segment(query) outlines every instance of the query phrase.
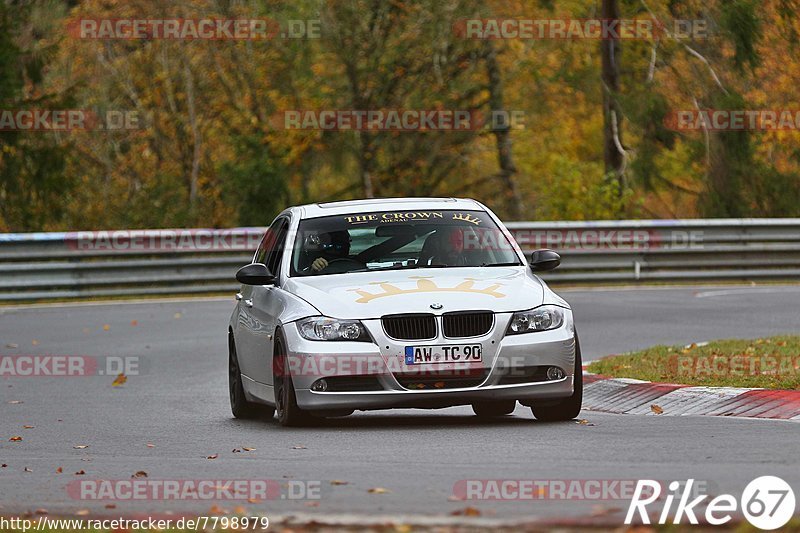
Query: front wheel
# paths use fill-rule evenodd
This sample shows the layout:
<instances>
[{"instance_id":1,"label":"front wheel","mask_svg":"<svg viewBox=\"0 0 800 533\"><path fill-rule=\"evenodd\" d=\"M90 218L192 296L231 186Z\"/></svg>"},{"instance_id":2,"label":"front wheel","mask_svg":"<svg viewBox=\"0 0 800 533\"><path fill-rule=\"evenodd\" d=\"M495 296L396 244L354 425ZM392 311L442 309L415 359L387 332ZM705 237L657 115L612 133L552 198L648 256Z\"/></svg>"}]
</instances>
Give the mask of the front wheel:
<instances>
[{"instance_id":1,"label":"front wheel","mask_svg":"<svg viewBox=\"0 0 800 533\"><path fill-rule=\"evenodd\" d=\"M270 418L274 417L274 408L257 404L247 401L243 387L241 372L238 362L236 347L233 338L229 336L229 395L232 414L237 418L244 419L250 419L263 417Z\"/></svg>"},{"instance_id":2,"label":"front wheel","mask_svg":"<svg viewBox=\"0 0 800 533\"><path fill-rule=\"evenodd\" d=\"M561 399L554 403L547 402L543 403L534 402L531 406L532 413L536 419L543 421L564 421L574 419L579 415L582 404L582 394L583 390L582 379L582 361L579 340L576 333L575 340L575 354L574 387L573 394L566 398Z\"/></svg>"},{"instance_id":3,"label":"front wheel","mask_svg":"<svg viewBox=\"0 0 800 533\"><path fill-rule=\"evenodd\" d=\"M273 374L277 418L282 426L304 426L312 422L314 416L298 407L295 391L288 360L288 353L282 334L277 333L273 361Z\"/></svg>"}]
</instances>

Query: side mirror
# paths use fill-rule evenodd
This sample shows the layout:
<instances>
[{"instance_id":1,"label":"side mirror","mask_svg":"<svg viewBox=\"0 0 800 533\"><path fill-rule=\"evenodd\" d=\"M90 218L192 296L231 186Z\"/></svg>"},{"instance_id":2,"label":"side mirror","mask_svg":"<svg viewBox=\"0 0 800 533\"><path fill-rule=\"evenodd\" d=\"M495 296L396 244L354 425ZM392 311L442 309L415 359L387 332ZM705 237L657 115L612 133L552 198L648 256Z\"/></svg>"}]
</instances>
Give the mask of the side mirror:
<instances>
[{"instance_id":1,"label":"side mirror","mask_svg":"<svg viewBox=\"0 0 800 533\"><path fill-rule=\"evenodd\" d=\"M273 284L276 278L264 264L258 263L253 263L244 266L237 271L236 278L240 283L247 285L266 285Z\"/></svg>"},{"instance_id":2,"label":"side mirror","mask_svg":"<svg viewBox=\"0 0 800 533\"><path fill-rule=\"evenodd\" d=\"M549 249L540 249L531 253L530 267L533 271L538 272L553 270L560 265L561 257L557 252Z\"/></svg>"}]
</instances>

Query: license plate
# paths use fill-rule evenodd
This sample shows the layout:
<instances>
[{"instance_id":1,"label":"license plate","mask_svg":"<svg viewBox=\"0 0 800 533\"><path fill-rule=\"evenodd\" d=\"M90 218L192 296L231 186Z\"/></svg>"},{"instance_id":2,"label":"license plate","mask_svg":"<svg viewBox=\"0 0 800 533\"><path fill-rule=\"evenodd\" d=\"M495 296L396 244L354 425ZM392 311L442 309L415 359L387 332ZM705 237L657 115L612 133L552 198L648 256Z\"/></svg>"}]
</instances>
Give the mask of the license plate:
<instances>
[{"instance_id":1,"label":"license plate","mask_svg":"<svg viewBox=\"0 0 800 533\"><path fill-rule=\"evenodd\" d=\"M482 344L466 344L464 345L415 346L405 346L405 365L428 364L462 362L482 362Z\"/></svg>"}]
</instances>

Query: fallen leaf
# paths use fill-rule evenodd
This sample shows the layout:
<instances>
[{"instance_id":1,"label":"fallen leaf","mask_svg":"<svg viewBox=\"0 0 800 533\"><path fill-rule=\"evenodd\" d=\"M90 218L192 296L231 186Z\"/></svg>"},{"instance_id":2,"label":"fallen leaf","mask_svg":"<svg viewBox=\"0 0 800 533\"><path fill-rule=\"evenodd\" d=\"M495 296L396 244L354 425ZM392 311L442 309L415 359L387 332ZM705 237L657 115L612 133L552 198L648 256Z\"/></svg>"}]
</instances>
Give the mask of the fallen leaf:
<instances>
[{"instance_id":1,"label":"fallen leaf","mask_svg":"<svg viewBox=\"0 0 800 533\"><path fill-rule=\"evenodd\" d=\"M33 470L28 467L24 467L24 471L27 472L33 472L31 471Z\"/></svg>"},{"instance_id":2,"label":"fallen leaf","mask_svg":"<svg viewBox=\"0 0 800 533\"><path fill-rule=\"evenodd\" d=\"M240 453L243 451L240 449L234 448L232 451L232 453Z\"/></svg>"},{"instance_id":3,"label":"fallen leaf","mask_svg":"<svg viewBox=\"0 0 800 533\"><path fill-rule=\"evenodd\" d=\"M255 451L256 449L257 448L249 447L242 447L242 450L246 452Z\"/></svg>"},{"instance_id":4,"label":"fallen leaf","mask_svg":"<svg viewBox=\"0 0 800 533\"><path fill-rule=\"evenodd\" d=\"M6 403L13 404L22 404L23 402L19 400L11 400Z\"/></svg>"},{"instance_id":5,"label":"fallen leaf","mask_svg":"<svg viewBox=\"0 0 800 533\"><path fill-rule=\"evenodd\" d=\"M116 387L124 384L127 382L127 378L124 373L119 373L112 383L112 386Z\"/></svg>"},{"instance_id":6,"label":"fallen leaf","mask_svg":"<svg viewBox=\"0 0 800 533\"><path fill-rule=\"evenodd\" d=\"M105 331L109 331L110 330L110 326L109 324L105 324L102 329Z\"/></svg>"},{"instance_id":7,"label":"fallen leaf","mask_svg":"<svg viewBox=\"0 0 800 533\"><path fill-rule=\"evenodd\" d=\"M467 506L463 509L454 511L449 514L456 516L481 516L481 511L474 507Z\"/></svg>"},{"instance_id":8,"label":"fallen leaf","mask_svg":"<svg viewBox=\"0 0 800 533\"><path fill-rule=\"evenodd\" d=\"M446 383L442 381L434 383L434 387L437 388L441 388L445 387Z\"/></svg>"},{"instance_id":9,"label":"fallen leaf","mask_svg":"<svg viewBox=\"0 0 800 533\"><path fill-rule=\"evenodd\" d=\"M48 514L48 511L46 509L40 508L35 510L35 514L43 515Z\"/></svg>"},{"instance_id":10,"label":"fallen leaf","mask_svg":"<svg viewBox=\"0 0 800 533\"><path fill-rule=\"evenodd\" d=\"M590 426L594 426L594 424L585 419L581 419L576 421L577 424L582 425Z\"/></svg>"},{"instance_id":11,"label":"fallen leaf","mask_svg":"<svg viewBox=\"0 0 800 533\"><path fill-rule=\"evenodd\" d=\"M132 319L130 325L134 327L138 325L138 321L134 319L133 321Z\"/></svg>"},{"instance_id":12,"label":"fallen leaf","mask_svg":"<svg viewBox=\"0 0 800 533\"><path fill-rule=\"evenodd\" d=\"M462 498L459 497L455 495L452 495L447 498L448 501L462 501Z\"/></svg>"},{"instance_id":13,"label":"fallen leaf","mask_svg":"<svg viewBox=\"0 0 800 533\"><path fill-rule=\"evenodd\" d=\"M305 506L308 507L317 507L319 506L319 502L313 501L307 501L309 502L305 502Z\"/></svg>"},{"instance_id":14,"label":"fallen leaf","mask_svg":"<svg viewBox=\"0 0 800 533\"><path fill-rule=\"evenodd\" d=\"M303 449L307 449L307 447L303 445L294 445L296 446L292 446L291 449L297 449L295 450Z\"/></svg>"},{"instance_id":15,"label":"fallen leaf","mask_svg":"<svg viewBox=\"0 0 800 533\"><path fill-rule=\"evenodd\" d=\"M234 513L236 514L243 515L247 513L247 511L245 507L241 506L236 506L233 510Z\"/></svg>"},{"instance_id":16,"label":"fallen leaf","mask_svg":"<svg viewBox=\"0 0 800 533\"><path fill-rule=\"evenodd\" d=\"M253 504L260 503L261 499L260 501L258 498L251 498L247 499L247 502Z\"/></svg>"},{"instance_id":17,"label":"fallen leaf","mask_svg":"<svg viewBox=\"0 0 800 533\"><path fill-rule=\"evenodd\" d=\"M131 476L133 478L147 478L148 476L147 472L143 471L138 471Z\"/></svg>"},{"instance_id":18,"label":"fallen leaf","mask_svg":"<svg viewBox=\"0 0 800 533\"><path fill-rule=\"evenodd\" d=\"M114 509L116 508L116 504L109 503L104 506L107 509Z\"/></svg>"},{"instance_id":19,"label":"fallen leaf","mask_svg":"<svg viewBox=\"0 0 800 533\"><path fill-rule=\"evenodd\" d=\"M224 514L228 512L217 505L212 505L208 512L211 514Z\"/></svg>"},{"instance_id":20,"label":"fallen leaf","mask_svg":"<svg viewBox=\"0 0 800 533\"><path fill-rule=\"evenodd\" d=\"M84 516L89 515L90 511L87 509L81 509L76 512L76 515L80 516Z\"/></svg>"},{"instance_id":21,"label":"fallen leaf","mask_svg":"<svg viewBox=\"0 0 800 533\"><path fill-rule=\"evenodd\" d=\"M32 341L32 345L35 346L39 344L39 341L35 339L33 340Z\"/></svg>"},{"instance_id":22,"label":"fallen leaf","mask_svg":"<svg viewBox=\"0 0 800 533\"><path fill-rule=\"evenodd\" d=\"M214 455L207 456L206 459L208 459L212 460L218 458L218 454L212 454Z\"/></svg>"},{"instance_id":23,"label":"fallen leaf","mask_svg":"<svg viewBox=\"0 0 800 533\"><path fill-rule=\"evenodd\" d=\"M75 471L75 475L85 475L85 471L82 469L76 472Z\"/></svg>"},{"instance_id":24,"label":"fallen leaf","mask_svg":"<svg viewBox=\"0 0 800 533\"><path fill-rule=\"evenodd\" d=\"M182 317L182 313L181 312L177 312L174 314L174 318L176 319L180 319Z\"/></svg>"},{"instance_id":25,"label":"fallen leaf","mask_svg":"<svg viewBox=\"0 0 800 533\"><path fill-rule=\"evenodd\" d=\"M19 347L18 344L14 343L8 343L7 345L6 343L6 348L15 349Z\"/></svg>"},{"instance_id":26,"label":"fallen leaf","mask_svg":"<svg viewBox=\"0 0 800 533\"><path fill-rule=\"evenodd\" d=\"M349 482L340 480L332 480L331 479L330 484L334 486L345 485L349 484Z\"/></svg>"},{"instance_id":27,"label":"fallen leaf","mask_svg":"<svg viewBox=\"0 0 800 533\"><path fill-rule=\"evenodd\" d=\"M74 445L73 448L76 449L85 449L89 447L89 445Z\"/></svg>"},{"instance_id":28,"label":"fallen leaf","mask_svg":"<svg viewBox=\"0 0 800 533\"><path fill-rule=\"evenodd\" d=\"M20 436L13 436L8 440L11 442L18 442L23 440L24 439Z\"/></svg>"},{"instance_id":29,"label":"fallen leaf","mask_svg":"<svg viewBox=\"0 0 800 533\"><path fill-rule=\"evenodd\" d=\"M655 404L651 404L650 409L652 412L658 415L663 414L664 410L659 405Z\"/></svg>"},{"instance_id":30,"label":"fallen leaf","mask_svg":"<svg viewBox=\"0 0 800 533\"><path fill-rule=\"evenodd\" d=\"M23 425L23 428L26 429L32 429L36 426L28 425Z\"/></svg>"},{"instance_id":31,"label":"fallen leaf","mask_svg":"<svg viewBox=\"0 0 800 533\"><path fill-rule=\"evenodd\" d=\"M379 487L374 487L376 488L371 488L366 492L373 494L384 494L389 493L391 492L387 489Z\"/></svg>"},{"instance_id":32,"label":"fallen leaf","mask_svg":"<svg viewBox=\"0 0 800 533\"><path fill-rule=\"evenodd\" d=\"M5 463L1 464L0 463L0 468L7 468L8 465Z\"/></svg>"},{"instance_id":33,"label":"fallen leaf","mask_svg":"<svg viewBox=\"0 0 800 533\"><path fill-rule=\"evenodd\" d=\"M62 467L58 467L56 470L56 473L61 474L63 472L63 468Z\"/></svg>"},{"instance_id":34,"label":"fallen leaf","mask_svg":"<svg viewBox=\"0 0 800 533\"><path fill-rule=\"evenodd\" d=\"M149 448L154 448L155 446L155 445L151 443L148 443L145 445Z\"/></svg>"}]
</instances>

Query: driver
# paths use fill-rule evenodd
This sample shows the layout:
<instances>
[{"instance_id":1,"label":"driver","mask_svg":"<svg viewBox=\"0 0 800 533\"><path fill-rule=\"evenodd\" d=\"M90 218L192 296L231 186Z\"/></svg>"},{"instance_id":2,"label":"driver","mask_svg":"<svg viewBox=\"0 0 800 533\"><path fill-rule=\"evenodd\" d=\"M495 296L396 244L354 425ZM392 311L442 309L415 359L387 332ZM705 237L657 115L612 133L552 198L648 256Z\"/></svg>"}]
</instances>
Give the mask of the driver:
<instances>
[{"instance_id":1,"label":"driver","mask_svg":"<svg viewBox=\"0 0 800 533\"><path fill-rule=\"evenodd\" d=\"M465 253L464 240L464 231L459 227L441 227L434 233L427 238L423 246L420 256L420 262L425 265L465 266L469 263Z\"/></svg>"},{"instance_id":2,"label":"driver","mask_svg":"<svg viewBox=\"0 0 800 533\"><path fill-rule=\"evenodd\" d=\"M350 236L348 230L338 230L325 233L321 233L314 237L313 248L317 249L318 253L317 257L311 262L310 271L315 274L323 271L328 265L332 261L336 259L348 258L350 249ZM308 252L313 253L314 249L309 249Z\"/></svg>"}]
</instances>

